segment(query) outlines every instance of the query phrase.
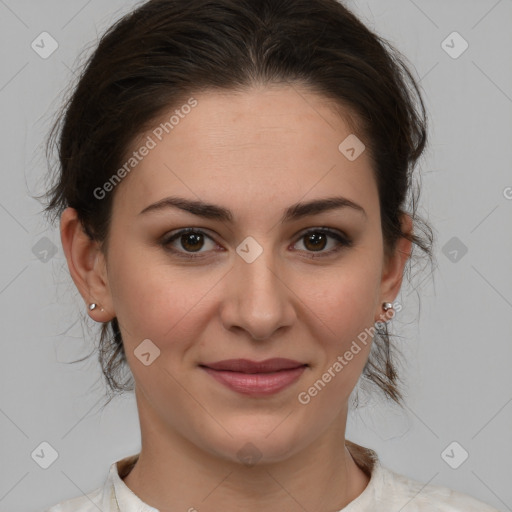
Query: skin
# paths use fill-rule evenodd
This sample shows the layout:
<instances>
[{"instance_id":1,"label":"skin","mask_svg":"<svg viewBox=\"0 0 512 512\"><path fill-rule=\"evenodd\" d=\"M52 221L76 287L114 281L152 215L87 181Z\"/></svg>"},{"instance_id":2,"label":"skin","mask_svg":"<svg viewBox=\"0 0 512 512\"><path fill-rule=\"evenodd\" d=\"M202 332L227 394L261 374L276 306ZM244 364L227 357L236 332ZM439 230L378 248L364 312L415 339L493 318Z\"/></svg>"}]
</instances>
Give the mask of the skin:
<instances>
[{"instance_id":1,"label":"skin","mask_svg":"<svg viewBox=\"0 0 512 512\"><path fill-rule=\"evenodd\" d=\"M102 306L88 313L97 322L119 319L128 361L136 383L135 392L143 441L139 460L124 482L145 502L162 511L197 509L203 511L332 511L341 509L363 492L369 480L344 446L349 397L361 374L368 357L371 343L360 344L361 350L306 406L298 402L297 395L312 386L361 333L383 317L382 302L393 302L399 291L412 244L402 238L389 260L384 257L378 194L368 150L351 162L337 148L352 131L326 99L302 88L283 86L255 87L240 94L209 92L194 95L199 104L115 187L108 255L83 233L73 208L66 209L61 216L61 237L71 276L87 304L94 302ZM259 360L283 356L309 364L297 382L269 397L250 397L225 388L197 365L237 357ZM138 215L146 206L170 195L217 204L233 211L234 224L201 218L176 208ZM342 195L365 208L366 216L348 208L329 211L281 225L282 211L293 203ZM171 246L182 253L198 249L203 259L191 262L168 251L158 242L164 235L191 226L207 233L202 246L175 240ZM326 257L307 258L339 246L335 238L324 238L317 251L304 235L305 230L325 227L348 234L354 244ZM160 356L146 367L133 352L144 339L150 339L160 350ZM248 235L255 239L264 252L249 264L235 250ZM262 458L253 466L244 465L236 454L248 441L256 446ZM403 230L412 231L411 217L403 216Z\"/></svg>"}]
</instances>

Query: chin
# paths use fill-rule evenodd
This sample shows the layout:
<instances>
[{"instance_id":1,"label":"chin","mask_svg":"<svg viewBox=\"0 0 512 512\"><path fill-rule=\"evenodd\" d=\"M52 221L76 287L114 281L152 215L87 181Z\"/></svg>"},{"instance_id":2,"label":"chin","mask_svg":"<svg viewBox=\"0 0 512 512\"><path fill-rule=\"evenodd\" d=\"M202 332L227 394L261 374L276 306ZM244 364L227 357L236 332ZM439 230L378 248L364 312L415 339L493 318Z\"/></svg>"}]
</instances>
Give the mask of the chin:
<instances>
[{"instance_id":1,"label":"chin","mask_svg":"<svg viewBox=\"0 0 512 512\"><path fill-rule=\"evenodd\" d=\"M212 454L226 460L247 466L276 463L285 460L305 448L308 443L306 438L298 439L296 433L290 431L290 424L284 426L287 421L280 417L270 428L267 421L264 427L257 426L251 421L244 422L240 421L235 429L226 424L221 422L232 436L226 434L220 439L211 439L206 448Z\"/></svg>"}]
</instances>

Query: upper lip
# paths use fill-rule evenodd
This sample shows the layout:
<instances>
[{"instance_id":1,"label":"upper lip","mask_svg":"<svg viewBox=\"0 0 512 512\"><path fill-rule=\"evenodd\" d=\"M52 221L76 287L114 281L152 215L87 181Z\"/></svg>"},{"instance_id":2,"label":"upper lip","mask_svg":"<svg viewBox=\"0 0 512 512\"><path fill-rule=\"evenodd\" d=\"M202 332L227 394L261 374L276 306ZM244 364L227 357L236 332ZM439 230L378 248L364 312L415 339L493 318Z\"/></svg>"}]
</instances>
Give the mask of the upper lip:
<instances>
[{"instance_id":1,"label":"upper lip","mask_svg":"<svg viewBox=\"0 0 512 512\"><path fill-rule=\"evenodd\" d=\"M216 370L224 370L245 373L266 373L306 366L306 364L293 360L285 358L273 358L260 361L254 361L246 359L233 359L218 361L213 363L203 364L200 365Z\"/></svg>"}]
</instances>

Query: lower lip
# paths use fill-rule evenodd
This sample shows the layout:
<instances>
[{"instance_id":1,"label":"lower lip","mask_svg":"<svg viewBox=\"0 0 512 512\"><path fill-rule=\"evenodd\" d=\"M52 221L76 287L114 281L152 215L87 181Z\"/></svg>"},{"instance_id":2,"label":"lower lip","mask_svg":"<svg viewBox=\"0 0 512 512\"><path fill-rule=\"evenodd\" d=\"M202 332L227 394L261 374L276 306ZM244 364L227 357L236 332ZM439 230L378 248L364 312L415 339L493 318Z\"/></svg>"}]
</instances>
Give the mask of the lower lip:
<instances>
[{"instance_id":1,"label":"lower lip","mask_svg":"<svg viewBox=\"0 0 512 512\"><path fill-rule=\"evenodd\" d=\"M303 366L295 368L271 373L262 373L252 374L228 371L214 370L207 367L200 367L204 370L219 382L233 390L247 395L260 396L267 396L279 392L297 380L305 370L306 366Z\"/></svg>"}]
</instances>

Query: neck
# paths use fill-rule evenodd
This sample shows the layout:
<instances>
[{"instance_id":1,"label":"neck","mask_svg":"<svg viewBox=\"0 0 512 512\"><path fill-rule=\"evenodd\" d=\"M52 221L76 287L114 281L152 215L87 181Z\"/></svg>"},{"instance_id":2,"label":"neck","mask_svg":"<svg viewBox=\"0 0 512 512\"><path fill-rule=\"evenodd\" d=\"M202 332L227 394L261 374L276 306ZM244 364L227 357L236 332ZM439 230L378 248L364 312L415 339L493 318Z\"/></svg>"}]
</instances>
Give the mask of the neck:
<instances>
[{"instance_id":1,"label":"neck","mask_svg":"<svg viewBox=\"0 0 512 512\"><path fill-rule=\"evenodd\" d=\"M346 412L342 418L337 418L327 430L305 448L287 457L275 457L274 461L259 462L249 465L220 456L193 443L174 429L159 422L157 415L148 410L142 410L139 403L141 423L142 447L133 469L123 478L126 485L144 502L162 512L176 510L209 512L220 510L232 512L242 509L248 512L280 512L284 510L292 512L302 512L306 510L339 511L360 495L368 484L372 464L365 449L345 440Z\"/></svg>"}]
</instances>

